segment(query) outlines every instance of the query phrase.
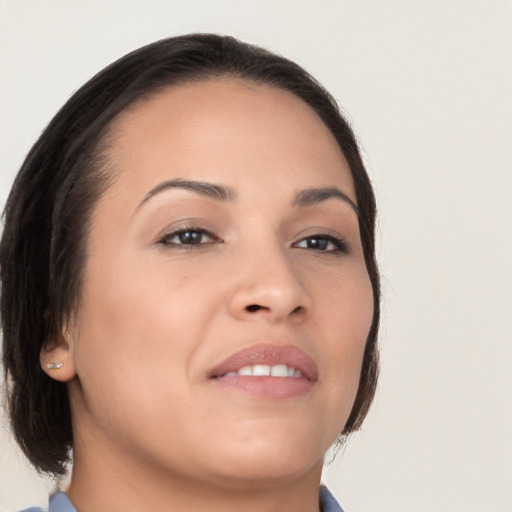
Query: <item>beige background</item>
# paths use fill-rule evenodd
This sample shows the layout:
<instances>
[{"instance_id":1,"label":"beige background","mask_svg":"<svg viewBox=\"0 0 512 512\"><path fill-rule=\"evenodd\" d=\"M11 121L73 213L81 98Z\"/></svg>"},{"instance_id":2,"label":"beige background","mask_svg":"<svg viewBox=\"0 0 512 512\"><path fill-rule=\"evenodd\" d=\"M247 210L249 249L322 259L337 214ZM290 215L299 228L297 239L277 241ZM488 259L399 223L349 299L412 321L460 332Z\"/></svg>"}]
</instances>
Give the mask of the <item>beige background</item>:
<instances>
[{"instance_id":1,"label":"beige background","mask_svg":"<svg viewBox=\"0 0 512 512\"><path fill-rule=\"evenodd\" d=\"M384 318L381 336L382 375L376 403L363 429L325 472L326 481L348 511L428 511L512 511L512 341L512 99L512 2L505 0L251 0L72 0L0 0L0 200L3 204L16 171L40 131L72 92L107 63L140 45L170 35L192 31L226 32L277 50L305 66L338 98L358 133L378 195L380 208L379 254L384 283ZM0 512L46 501L45 485L28 469L5 429L0 428Z\"/></svg>"}]
</instances>

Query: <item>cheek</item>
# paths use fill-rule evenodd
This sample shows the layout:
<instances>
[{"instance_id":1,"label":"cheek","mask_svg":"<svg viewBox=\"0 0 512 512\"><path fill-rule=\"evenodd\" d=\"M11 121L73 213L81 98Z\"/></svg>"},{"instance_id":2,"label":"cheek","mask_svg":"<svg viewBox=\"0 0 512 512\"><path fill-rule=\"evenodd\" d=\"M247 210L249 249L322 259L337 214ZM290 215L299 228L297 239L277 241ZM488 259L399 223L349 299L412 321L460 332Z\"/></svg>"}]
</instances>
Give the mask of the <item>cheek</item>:
<instances>
[{"instance_id":1,"label":"cheek","mask_svg":"<svg viewBox=\"0 0 512 512\"><path fill-rule=\"evenodd\" d=\"M314 281L315 293L315 308L318 312L319 324L328 331L329 339L339 340L337 347L341 350L345 348L351 348L357 351L363 349L370 329L374 311L373 292L371 282L365 267L361 264L351 265L335 276L328 276L324 279L318 278Z\"/></svg>"},{"instance_id":2,"label":"cheek","mask_svg":"<svg viewBox=\"0 0 512 512\"><path fill-rule=\"evenodd\" d=\"M86 404L89 417L106 432L117 432L120 437L127 435L128 443L138 431L146 431L149 425L155 430L155 437L167 438L168 432L160 432L155 425L170 426L169 406L177 410L187 403L190 391L187 387L189 364L201 340L207 338L211 319L219 302L215 297L216 287L204 287L204 277L193 273L176 271L176 266L149 264L143 266L145 272L137 271L120 259L117 269L90 275L83 289L83 303L78 326L78 336L74 345L74 355L80 387L75 404ZM182 417L184 410L176 417Z\"/></svg>"},{"instance_id":3,"label":"cheek","mask_svg":"<svg viewBox=\"0 0 512 512\"><path fill-rule=\"evenodd\" d=\"M371 283L365 267L355 272L347 272L342 278L335 280L341 284L333 288L331 281L329 294L324 292L322 301L318 305L319 309L318 328L323 328L323 340L324 346L320 356L326 369L326 387L329 391L332 405L332 421L337 424L336 431L341 431L347 419L353 404L358 389L362 363L365 348L373 316L373 293Z\"/></svg>"},{"instance_id":4,"label":"cheek","mask_svg":"<svg viewBox=\"0 0 512 512\"><path fill-rule=\"evenodd\" d=\"M112 377L119 375L124 379L133 374L164 372L166 368L173 367L173 371L185 372L184 364L190 357L198 340L202 339L209 325L209 320L220 302L215 298L217 287L208 285L208 276L194 272L183 265L173 265L149 259L145 264L120 259L117 267L102 271L98 267L94 275L90 275L84 287L82 311L80 317L80 341L77 345L77 370L90 368L91 361L109 361L112 366L109 373Z\"/></svg>"}]
</instances>

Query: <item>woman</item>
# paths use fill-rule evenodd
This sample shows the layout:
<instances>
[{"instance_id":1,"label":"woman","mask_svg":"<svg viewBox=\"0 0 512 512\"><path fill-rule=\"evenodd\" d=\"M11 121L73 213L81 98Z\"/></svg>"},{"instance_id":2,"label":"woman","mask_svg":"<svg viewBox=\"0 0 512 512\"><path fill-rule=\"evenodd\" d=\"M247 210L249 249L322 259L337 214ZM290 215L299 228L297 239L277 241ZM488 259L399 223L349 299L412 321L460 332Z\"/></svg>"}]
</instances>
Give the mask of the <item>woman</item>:
<instances>
[{"instance_id":1,"label":"woman","mask_svg":"<svg viewBox=\"0 0 512 512\"><path fill-rule=\"evenodd\" d=\"M362 424L374 394L377 372L376 338L379 314L379 283L374 251L375 199L353 135L329 94L295 63L232 38L213 35L189 35L160 41L127 55L98 74L69 100L35 144L19 173L7 203L0 255L2 286L1 310L4 340L4 362L10 382L10 407L13 430L24 452L38 470L61 476L72 457L73 467L70 488L51 497L51 512L79 510L340 511L327 489L319 487L324 454L334 441L341 441Z\"/></svg>"}]
</instances>

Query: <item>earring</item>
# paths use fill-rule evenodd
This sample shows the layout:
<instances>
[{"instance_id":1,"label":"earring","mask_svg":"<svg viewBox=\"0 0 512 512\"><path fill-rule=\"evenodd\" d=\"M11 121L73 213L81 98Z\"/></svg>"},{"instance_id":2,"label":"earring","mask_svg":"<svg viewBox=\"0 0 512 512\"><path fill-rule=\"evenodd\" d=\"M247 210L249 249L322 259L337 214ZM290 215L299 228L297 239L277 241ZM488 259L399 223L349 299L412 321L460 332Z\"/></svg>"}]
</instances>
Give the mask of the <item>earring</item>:
<instances>
[{"instance_id":1,"label":"earring","mask_svg":"<svg viewBox=\"0 0 512 512\"><path fill-rule=\"evenodd\" d=\"M46 367L48 370L59 369L63 366L63 362L58 362L60 363L50 363L46 365Z\"/></svg>"}]
</instances>

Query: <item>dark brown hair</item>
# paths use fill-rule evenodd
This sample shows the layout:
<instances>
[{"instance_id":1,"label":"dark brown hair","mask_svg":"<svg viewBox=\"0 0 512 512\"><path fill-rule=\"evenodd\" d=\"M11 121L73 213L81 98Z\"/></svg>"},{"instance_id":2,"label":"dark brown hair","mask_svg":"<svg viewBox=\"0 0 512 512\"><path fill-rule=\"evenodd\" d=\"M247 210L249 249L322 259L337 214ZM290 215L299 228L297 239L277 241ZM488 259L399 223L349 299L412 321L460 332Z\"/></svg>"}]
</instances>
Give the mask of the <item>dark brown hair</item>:
<instances>
[{"instance_id":1,"label":"dark brown hair","mask_svg":"<svg viewBox=\"0 0 512 512\"><path fill-rule=\"evenodd\" d=\"M359 428L371 404L376 387L378 368L377 336L379 316L379 276L375 256L375 200L371 184L362 162L354 134L329 93L300 66L267 50L241 42L231 37L208 34L194 34L162 40L132 52L104 69L76 92L56 115L30 151L15 180L4 211L5 225L0 246L0 273L2 288L0 307L3 333L3 362L5 367L10 417L15 436L27 457L38 470L58 475L64 473L73 443L70 409L66 385L49 378L40 368L39 355L43 343L56 335L65 323L71 320L79 302L90 214L114 174L105 164L103 143L114 118L130 105L164 87L225 76L237 77L288 91L300 98L316 112L333 134L350 166L360 212L359 223L364 256L373 289L374 303L373 321L366 345L357 397L342 436Z\"/></svg>"}]
</instances>

